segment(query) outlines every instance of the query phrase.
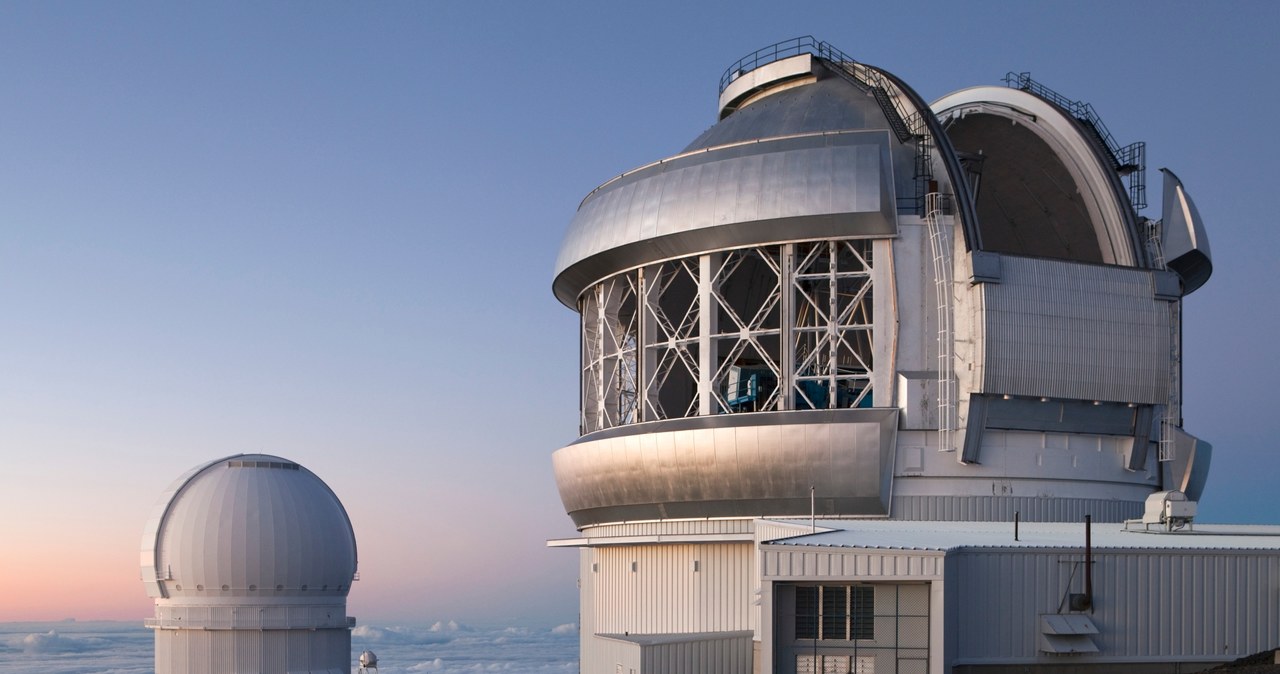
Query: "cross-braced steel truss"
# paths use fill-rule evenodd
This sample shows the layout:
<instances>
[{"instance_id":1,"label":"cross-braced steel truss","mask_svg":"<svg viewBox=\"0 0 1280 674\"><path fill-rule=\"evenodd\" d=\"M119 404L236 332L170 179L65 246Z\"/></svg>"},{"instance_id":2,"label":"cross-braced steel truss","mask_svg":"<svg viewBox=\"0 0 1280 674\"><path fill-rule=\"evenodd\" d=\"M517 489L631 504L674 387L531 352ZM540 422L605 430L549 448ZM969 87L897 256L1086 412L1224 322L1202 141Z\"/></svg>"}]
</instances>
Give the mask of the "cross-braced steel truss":
<instances>
[{"instance_id":1,"label":"cross-braced steel truss","mask_svg":"<svg viewBox=\"0 0 1280 674\"><path fill-rule=\"evenodd\" d=\"M638 326L636 277L624 274L612 277L590 289L584 296L581 303L583 318L582 361L582 429L584 433L637 421L637 334Z\"/></svg>"},{"instance_id":2,"label":"cross-braced steel truss","mask_svg":"<svg viewBox=\"0 0 1280 674\"><path fill-rule=\"evenodd\" d=\"M871 242L863 240L842 240L796 244L795 269L792 279L797 304L794 328L794 365L793 388L799 408L829 408L870 406L873 334Z\"/></svg>"},{"instance_id":3,"label":"cross-braced steel truss","mask_svg":"<svg viewBox=\"0 0 1280 674\"><path fill-rule=\"evenodd\" d=\"M646 420L697 415L700 403L697 383L700 379L699 332L702 302L698 290L700 275L698 258L687 258L648 267L644 271L643 278L652 280L646 285L644 316L646 320L645 344L644 409Z\"/></svg>"},{"instance_id":4,"label":"cross-braced steel truss","mask_svg":"<svg viewBox=\"0 0 1280 674\"><path fill-rule=\"evenodd\" d=\"M744 248L667 261L612 276L589 289L582 297L582 433L625 424L678 417L764 411L871 406L873 322L870 240L832 240Z\"/></svg>"}]
</instances>

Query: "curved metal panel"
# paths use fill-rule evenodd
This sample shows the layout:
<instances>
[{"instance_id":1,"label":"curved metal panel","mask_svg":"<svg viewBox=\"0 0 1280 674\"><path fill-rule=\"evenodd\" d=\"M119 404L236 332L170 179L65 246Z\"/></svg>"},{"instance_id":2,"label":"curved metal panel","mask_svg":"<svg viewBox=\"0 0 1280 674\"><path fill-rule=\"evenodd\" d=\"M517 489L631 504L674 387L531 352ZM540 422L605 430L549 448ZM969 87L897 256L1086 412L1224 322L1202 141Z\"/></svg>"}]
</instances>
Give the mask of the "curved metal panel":
<instances>
[{"instance_id":1,"label":"curved metal panel","mask_svg":"<svg viewBox=\"0 0 1280 674\"><path fill-rule=\"evenodd\" d=\"M1189 294L1206 283L1212 272L1212 258L1207 235L1201 218L1193 202L1177 176L1167 169L1162 168L1163 180L1162 247L1168 268L1178 274L1183 282L1183 294Z\"/></svg>"},{"instance_id":2,"label":"curved metal panel","mask_svg":"<svg viewBox=\"0 0 1280 674\"><path fill-rule=\"evenodd\" d=\"M683 153L770 138L852 130L890 130L890 126L876 100L864 90L823 68L814 67L813 72L821 79L812 83L768 94L735 111L702 133L684 149Z\"/></svg>"},{"instance_id":3,"label":"curved metal panel","mask_svg":"<svg viewBox=\"0 0 1280 674\"><path fill-rule=\"evenodd\" d=\"M896 76L882 69L868 65L899 89L917 111L933 140L938 158L942 163L956 200L957 210L964 238L965 250L981 249L981 243L973 197L959 160L951 143L934 111L917 92Z\"/></svg>"},{"instance_id":4,"label":"curved metal panel","mask_svg":"<svg viewBox=\"0 0 1280 674\"><path fill-rule=\"evenodd\" d=\"M223 458L198 465L180 476L163 492L144 528L141 552L141 574L149 597L164 598L168 596L164 582L168 575L162 567L159 560L160 541L159 534L165 524L177 495L197 475L209 467L227 459Z\"/></svg>"},{"instance_id":5,"label":"curved metal panel","mask_svg":"<svg viewBox=\"0 0 1280 674\"><path fill-rule=\"evenodd\" d=\"M1089 213L1105 263L1137 267L1145 257L1126 190L1112 166L1106 150L1078 121L1057 106L1031 93L1006 87L980 86L953 92L934 102L932 107L938 119L959 118L975 113L994 116L1026 127L1046 143L1081 191L1082 205ZM975 240L974 249L1001 251L996 242ZM952 172L953 181L964 173Z\"/></svg>"},{"instance_id":6,"label":"curved metal panel","mask_svg":"<svg viewBox=\"0 0 1280 674\"><path fill-rule=\"evenodd\" d=\"M1171 480L1178 490L1186 494L1188 499L1195 501L1201 500L1207 479L1212 457L1212 445L1180 428L1174 428L1174 435L1176 447L1175 459L1168 464Z\"/></svg>"},{"instance_id":7,"label":"curved metal panel","mask_svg":"<svg viewBox=\"0 0 1280 674\"><path fill-rule=\"evenodd\" d=\"M810 513L810 487L814 489L817 515L887 515L898 414L897 408L761 413L671 420L616 428L589 435L553 454L554 470L563 503L577 526L624 521L691 517L806 516Z\"/></svg>"},{"instance_id":8,"label":"curved metal panel","mask_svg":"<svg viewBox=\"0 0 1280 674\"><path fill-rule=\"evenodd\" d=\"M181 598L184 603L225 603L233 596L236 602L270 603L286 596L291 603L332 602L334 597L345 597L356 570L356 543L349 517L334 493L320 478L294 462L268 455L236 455L206 464L181 477L150 524L143 542L143 573L152 597Z\"/></svg>"},{"instance_id":9,"label":"curved metal panel","mask_svg":"<svg viewBox=\"0 0 1280 674\"><path fill-rule=\"evenodd\" d=\"M874 131L804 136L758 142L678 157L632 172L602 187L583 202L564 239L556 265L555 292L562 302L572 307L583 288L605 276L633 266L713 249L808 238L895 235L896 213L888 132Z\"/></svg>"},{"instance_id":10,"label":"curved metal panel","mask_svg":"<svg viewBox=\"0 0 1280 674\"><path fill-rule=\"evenodd\" d=\"M978 392L1126 403L1165 404L1169 388L1169 315L1167 302L1156 299L1151 271L1002 255L1002 282L981 284L973 289L981 294L984 366Z\"/></svg>"},{"instance_id":11,"label":"curved metal panel","mask_svg":"<svg viewBox=\"0 0 1280 674\"><path fill-rule=\"evenodd\" d=\"M719 100L720 117L723 118L735 110L745 101L758 94L760 90L780 82L791 81L815 74L814 57L809 54L801 54L796 56L771 63L754 69L736 77L721 92Z\"/></svg>"}]
</instances>

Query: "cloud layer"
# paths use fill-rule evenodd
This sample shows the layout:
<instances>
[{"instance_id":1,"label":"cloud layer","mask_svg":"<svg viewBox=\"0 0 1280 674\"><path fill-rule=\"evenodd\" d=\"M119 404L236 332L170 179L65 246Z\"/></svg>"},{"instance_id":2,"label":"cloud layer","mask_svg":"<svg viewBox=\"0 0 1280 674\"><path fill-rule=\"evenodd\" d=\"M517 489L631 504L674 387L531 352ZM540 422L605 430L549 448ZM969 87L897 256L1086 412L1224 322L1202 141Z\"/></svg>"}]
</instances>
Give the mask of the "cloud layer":
<instances>
[{"instance_id":1,"label":"cloud layer","mask_svg":"<svg viewBox=\"0 0 1280 674\"><path fill-rule=\"evenodd\" d=\"M352 672L359 668L356 660L363 649L376 652L380 674L423 672L446 674L509 672L525 674L569 674L577 672L578 626L572 622L549 628L511 627L476 627L448 620L422 626L361 624L352 630ZM33 671L49 674L153 674L153 634L138 623L110 622L0 623L0 674L27 674Z\"/></svg>"}]
</instances>

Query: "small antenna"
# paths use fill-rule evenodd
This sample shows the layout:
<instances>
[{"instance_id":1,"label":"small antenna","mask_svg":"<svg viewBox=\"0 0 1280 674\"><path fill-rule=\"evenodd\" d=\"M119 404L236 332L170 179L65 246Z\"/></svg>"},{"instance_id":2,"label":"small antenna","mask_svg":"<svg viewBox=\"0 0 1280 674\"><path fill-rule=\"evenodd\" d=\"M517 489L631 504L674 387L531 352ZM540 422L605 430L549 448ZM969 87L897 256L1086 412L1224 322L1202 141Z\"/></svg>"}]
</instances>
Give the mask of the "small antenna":
<instances>
[{"instance_id":1,"label":"small antenna","mask_svg":"<svg viewBox=\"0 0 1280 674\"><path fill-rule=\"evenodd\" d=\"M810 488L811 514L811 533L816 533L816 511L815 488L812 484Z\"/></svg>"}]
</instances>

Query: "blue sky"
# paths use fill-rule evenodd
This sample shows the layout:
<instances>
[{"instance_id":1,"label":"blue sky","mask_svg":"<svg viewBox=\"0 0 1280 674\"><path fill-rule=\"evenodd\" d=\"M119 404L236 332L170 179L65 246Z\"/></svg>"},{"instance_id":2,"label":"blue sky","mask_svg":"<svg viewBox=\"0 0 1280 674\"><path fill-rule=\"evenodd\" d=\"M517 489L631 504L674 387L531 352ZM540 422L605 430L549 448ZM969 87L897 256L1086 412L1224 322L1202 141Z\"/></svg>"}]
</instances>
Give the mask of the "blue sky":
<instances>
[{"instance_id":1,"label":"blue sky","mask_svg":"<svg viewBox=\"0 0 1280 674\"><path fill-rule=\"evenodd\" d=\"M1280 11L1274 3L854 3L796 6L779 3L232 3L189 5L132 2L0 4L0 457L1 596L11 597L0 620L143 616L151 610L137 577L137 546L143 524L164 486L188 468L218 455L263 451L298 460L328 481L351 511L361 548L361 580L350 595L353 614L395 620L457 619L554 625L576 619L575 554L542 547L545 539L573 534L555 493L549 453L575 438L577 321L550 294L551 269L561 236L582 196L621 171L673 154L714 121L717 78L738 57L781 39L810 34L902 77L929 100L965 86L997 83L1008 70L1023 71L1070 97L1091 101L1121 143L1147 140L1154 217L1159 217L1157 167L1168 166L1182 178L1208 224L1216 266L1211 282L1185 302L1186 426L1217 449L1202 517L1228 521L1278 521L1269 488L1280 468L1274 399L1280 368L1273 344L1280 330L1274 260L1280 244L1269 202L1280 137L1271 127Z\"/></svg>"}]
</instances>

